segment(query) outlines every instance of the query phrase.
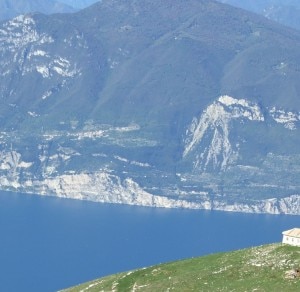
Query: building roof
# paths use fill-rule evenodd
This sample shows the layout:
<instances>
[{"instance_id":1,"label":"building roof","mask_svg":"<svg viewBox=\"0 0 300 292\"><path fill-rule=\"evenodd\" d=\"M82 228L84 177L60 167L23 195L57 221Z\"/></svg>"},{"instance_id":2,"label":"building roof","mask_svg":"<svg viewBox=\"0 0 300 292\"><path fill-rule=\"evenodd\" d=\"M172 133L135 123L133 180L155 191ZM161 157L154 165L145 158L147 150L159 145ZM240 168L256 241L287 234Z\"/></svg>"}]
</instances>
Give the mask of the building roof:
<instances>
[{"instance_id":1,"label":"building roof","mask_svg":"<svg viewBox=\"0 0 300 292\"><path fill-rule=\"evenodd\" d=\"M300 238L300 228L295 228L282 232L283 235L287 235L288 236Z\"/></svg>"}]
</instances>

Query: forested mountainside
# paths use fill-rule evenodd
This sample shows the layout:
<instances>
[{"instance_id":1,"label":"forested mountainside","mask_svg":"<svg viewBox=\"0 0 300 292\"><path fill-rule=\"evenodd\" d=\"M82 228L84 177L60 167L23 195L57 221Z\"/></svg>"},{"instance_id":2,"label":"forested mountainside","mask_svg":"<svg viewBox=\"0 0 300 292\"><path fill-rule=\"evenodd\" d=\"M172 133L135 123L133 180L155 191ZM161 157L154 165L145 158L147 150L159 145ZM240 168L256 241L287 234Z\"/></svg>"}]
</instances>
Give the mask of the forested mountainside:
<instances>
[{"instance_id":1,"label":"forested mountainside","mask_svg":"<svg viewBox=\"0 0 300 292\"><path fill-rule=\"evenodd\" d=\"M105 202L150 206L199 208L236 211L300 214L300 164L299 133L300 105L299 100L300 32L275 23L263 17L215 1L199 0L134 1L104 0L76 13L50 15L30 14L2 22L0 26L0 136L0 183L1 189Z\"/></svg>"}]
</instances>

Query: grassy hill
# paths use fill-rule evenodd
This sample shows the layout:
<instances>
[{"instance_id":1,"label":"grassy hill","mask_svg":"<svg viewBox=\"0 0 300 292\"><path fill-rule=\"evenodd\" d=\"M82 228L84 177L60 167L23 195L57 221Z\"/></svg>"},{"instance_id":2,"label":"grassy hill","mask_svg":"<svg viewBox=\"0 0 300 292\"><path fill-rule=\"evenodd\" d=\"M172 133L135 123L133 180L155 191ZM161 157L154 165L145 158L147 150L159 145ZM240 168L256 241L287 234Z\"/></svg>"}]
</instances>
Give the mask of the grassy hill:
<instances>
[{"instance_id":1,"label":"grassy hill","mask_svg":"<svg viewBox=\"0 0 300 292\"><path fill-rule=\"evenodd\" d=\"M151 267L105 277L65 290L69 292L74 291L300 291L300 276L288 277L289 274L293 274L295 270L300 268L300 248L278 244L272 244L232 252L216 254L153 266Z\"/></svg>"}]
</instances>

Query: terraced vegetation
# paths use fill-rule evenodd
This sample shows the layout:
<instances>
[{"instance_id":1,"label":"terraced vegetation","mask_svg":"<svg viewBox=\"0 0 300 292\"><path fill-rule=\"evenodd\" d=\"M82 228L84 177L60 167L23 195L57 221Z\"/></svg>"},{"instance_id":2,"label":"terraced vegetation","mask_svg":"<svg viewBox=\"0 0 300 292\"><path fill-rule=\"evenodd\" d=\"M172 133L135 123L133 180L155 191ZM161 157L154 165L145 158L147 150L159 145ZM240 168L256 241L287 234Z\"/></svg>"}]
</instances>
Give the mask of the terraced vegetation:
<instances>
[{"instance_id":1,"label":"terraced vegetation","mask_svg":"<svg viewBox=\"0 0 300 292\"><path fill-rule=\"evenodd\" d=\"M216 254L169 263L159 265L119 274L113 275L95 280L63 291L65 292L90 291L300 291L300 277L297 271L300 267L300 248L278 244L273 244L225 253Z\"/></svg>"}]
</instances>

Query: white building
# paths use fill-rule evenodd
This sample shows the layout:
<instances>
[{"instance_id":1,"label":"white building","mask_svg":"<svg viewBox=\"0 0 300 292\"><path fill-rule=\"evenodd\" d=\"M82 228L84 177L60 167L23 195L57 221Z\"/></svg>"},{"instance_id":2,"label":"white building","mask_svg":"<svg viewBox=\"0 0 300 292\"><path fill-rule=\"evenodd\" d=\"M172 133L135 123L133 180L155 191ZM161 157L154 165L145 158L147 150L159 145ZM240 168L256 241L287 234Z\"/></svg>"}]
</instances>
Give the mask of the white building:
<instances>
[{"instance_id":1,"label":"white building","mask_svg":"<svg viewBox=\"0 0 300 292\"><path fill-rule=\"evenodd\" d=\"M283 236L282 243L300 247L300 228L295 228L282 232Z\"/></svg>"}]
</instances>

